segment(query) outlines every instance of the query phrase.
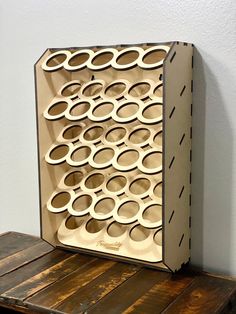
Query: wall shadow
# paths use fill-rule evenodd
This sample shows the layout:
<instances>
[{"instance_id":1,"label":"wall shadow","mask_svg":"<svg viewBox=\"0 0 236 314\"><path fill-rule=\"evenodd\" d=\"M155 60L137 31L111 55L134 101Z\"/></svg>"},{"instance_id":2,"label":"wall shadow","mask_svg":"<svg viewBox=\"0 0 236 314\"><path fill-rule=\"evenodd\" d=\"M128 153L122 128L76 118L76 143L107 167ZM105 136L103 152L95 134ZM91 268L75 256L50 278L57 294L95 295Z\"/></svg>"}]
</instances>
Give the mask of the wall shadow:
<instances>
[{"instance_id":1,"label":"wall shadow","mask_svg":"<svg viewBox=\"0 0 236 314\"><path fill-rule=\"evenodd\" d=\"M204 52L204 60L199 51L195 48L194 57L194 81L193 104L193 144L192 167L192 204L191 213L192 219L191 242L192 246L191 255L191 264L199 267L207 271L212 271L217 273L232 274L233 270L233 266L231 262L232 256L232 228L231 224L233 187L232 180L233 156L233 134L223 97L220 92L220 89L218 81L223 79L223 76L230 77L230 73L226 73L227 69L216 60ZM217 68L217 72L222 73L222 77L216 76L206 62L208 60Z\"/></svg>"}]
</instances>

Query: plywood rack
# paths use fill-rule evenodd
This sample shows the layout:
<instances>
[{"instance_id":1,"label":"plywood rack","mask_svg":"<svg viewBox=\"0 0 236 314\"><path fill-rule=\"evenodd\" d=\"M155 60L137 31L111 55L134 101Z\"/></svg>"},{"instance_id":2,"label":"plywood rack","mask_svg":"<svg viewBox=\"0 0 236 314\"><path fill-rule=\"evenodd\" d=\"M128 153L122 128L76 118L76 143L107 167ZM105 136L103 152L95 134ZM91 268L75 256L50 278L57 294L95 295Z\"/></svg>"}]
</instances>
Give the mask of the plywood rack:
<instances>
[{"instance_id":1,"label":"plywood rack","mask_svg":"<svg viewBox=\"0 0 236 314\"><path fill-rule=\"evenodd\" d=\"M127 46L51 49L47 49L35 66L39 161L41 230L42 238L55 246L97 254L167 270L176 271L190 258L191 146L192 82L193 45L180 42L169 42L157 44L143 44Z\"/></svg>"}]
</instances>

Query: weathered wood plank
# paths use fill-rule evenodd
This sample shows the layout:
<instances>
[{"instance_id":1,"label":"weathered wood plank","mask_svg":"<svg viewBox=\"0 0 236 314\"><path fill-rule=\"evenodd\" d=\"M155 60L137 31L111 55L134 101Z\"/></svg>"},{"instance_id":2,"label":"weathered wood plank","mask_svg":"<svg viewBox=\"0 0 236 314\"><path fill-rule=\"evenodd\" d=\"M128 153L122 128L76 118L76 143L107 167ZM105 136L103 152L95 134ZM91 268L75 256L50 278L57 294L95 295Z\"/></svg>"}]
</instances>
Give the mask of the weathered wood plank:
<instances>
[{"instance_id":1,"label":"weathered wood plank","mask_svg":"<svg viewBox=\"0 0 236 314\"><path fill-rule=\"evenodd\" d=\"M0 282L0 294L22 283L28 279L61 262L74 254L60 250L54 250L47 254L11 272L1 277Z\"/></svg>"},{"instance_id":2,"label":"weathered wood plank","mask_svg":"<svg viewBox=\"0 0 236 314\"><path fill-rule=\"evenodd\" d=\"M77 270L78 272L84 266L96 259L85 255L74 254L63 260L55 265L54 265L39 273L9 290L0 296L6 300L17 300L17 304L23 304L23 300L29 297L57 281L63 278Z\"/></svg>"},{"instance_id":3,"label":"weathered wood plank","mask_svg":"<svg viewBox=\"0 0 236 314\"><path fill-rule=\"evenodd\" d=\"M7 257L15 253L32 246L40 242L42 242L42 240L36 237L14 232L4 233L0 238L0 259L6 258Z\"/></svg>"},{"instance_id":4,"label":"weathered wood plank","mask_svg":"<svg viewBox=\"0 0 236 314\"><path fill-rule=\"evenodd\" d=\"M88 264L81 268L64 278L56 282L52 285L36 294L32 297L27 299L25 303L34 310L38 308L50 308L55 307L73 294L80 288L84 286L106 271L113 266L115 262L107 260L99 259L95 259Z\"/></svg>"},{"instance_id":5,"label":"weathered wood plank","mask_svg":"<svg viewBox=\"0 0 236 314\"><path fill-rule=\"evenodd\" d=\"M170 273L161 272L154 270L147 269L143 269L128 280L122 284L113 291L103 298L93 306L87 310L87 313L93 313L91 314L100 313L113 314L121 313L129 307L135 302L144 294L145 294L147 290L151 289L155 284L160 283L167 279L171 277Z\"/></svg>"},{"instance_id":6,"label":"weathered wood plank","mask_svg":"<svg viewBox=\"0 0 236 314\"><path fill-rule=\"evenodd\" d=\"M224 308L227 304L232 296L232 295L236 293L236 282L221 279L208 276L198 276L193 282L187 289L168 306L164 313L169 314L183 313L189 314L193 313L198 314L221 313Z\"/></svg>"},{"instance_id":7,"label":"weathered wood plank","mask_svg":"<svg viewBox=\"0 0 236 314\"><path fill-rule=\"evenodd\" d=\"M194 276L192 275L175 274L170 277L162 282L159 282L153 286L150 290L148 290L135 302L123 312L124 314L137 313L161 313L179 294L183 292L186 287L194 280Z\"/></svg>"},{"instance_id":8,"label":"weathered wood plank","mask_svg":"<svg viewBox=\"0 0 236 314\"><path fill-rule=\"evenodd\" d=\"M116 264L88 284L83 287L79 289L72 295L57 306L56 305L56 309L64 313L77 313L86 311L87 309L113 290L122 283L128 279L137 272L139 268L133 265L129 265L124 263L116 263Z\"/></svg>"},{"instance_id":9,"label":"weathered wood plank","mask_svg":"<svg viewBox=\"0 0 236 314\"><path fill-rule=\"evenodd\" d=\"M34 245L23 250L17 252L1 260L0 261L0 276L1 276L14 270L25 264L26 264L47 253L53 250L53 247L47 243L42 241Z\"/></svg>"}]
</instances>

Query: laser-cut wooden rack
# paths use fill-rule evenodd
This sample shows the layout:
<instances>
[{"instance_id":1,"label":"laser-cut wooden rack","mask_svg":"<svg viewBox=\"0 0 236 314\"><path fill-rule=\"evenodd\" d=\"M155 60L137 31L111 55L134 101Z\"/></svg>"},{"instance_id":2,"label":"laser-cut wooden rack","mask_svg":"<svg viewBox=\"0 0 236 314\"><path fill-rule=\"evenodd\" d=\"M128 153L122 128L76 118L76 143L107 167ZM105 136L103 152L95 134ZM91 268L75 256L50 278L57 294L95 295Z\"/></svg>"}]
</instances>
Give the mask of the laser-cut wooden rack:
<instances>
[{"instance_id":1,"label":"laser-cut wooden rack","mask_svg":"<svg viewBox=\"0 0 236 314\"><path fill-rule=\"evenodd\" d=\"M131 46L55 49L48 49L35 65L40 186L41 235L43 239L56 246L73 249L125 260L167 270L176 271L189 260L190 250L191 119L192 111L192 62L193 48L192 44L177 42L158 44L143 44Z\"/></svg>"}]
</instances>

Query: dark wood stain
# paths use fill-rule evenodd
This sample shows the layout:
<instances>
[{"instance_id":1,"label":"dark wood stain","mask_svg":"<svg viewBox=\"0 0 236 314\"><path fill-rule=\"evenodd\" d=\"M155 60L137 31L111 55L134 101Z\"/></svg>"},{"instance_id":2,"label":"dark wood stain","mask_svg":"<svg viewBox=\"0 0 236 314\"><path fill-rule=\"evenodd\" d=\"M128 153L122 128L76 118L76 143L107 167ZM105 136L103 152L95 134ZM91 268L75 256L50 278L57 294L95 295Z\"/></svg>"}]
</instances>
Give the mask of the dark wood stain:
<instances>
[{"instance_id":1,"label":"dark wood stain","mask_svg":"<svg viewBox=\"0 0 236 314\"><path fill-rule=\"evenodd\" d=\"M65 313L101 313L112 314L125 313L149 314L164 313L171 314L184 313L189 314L236 313L236 281L224 279L201 273L191 272L188 268L176 274L141 268L137 266L90 256L84 254L67 252L60 249L55 249L41 239L18 233L10 232L0 236L0 313L13 313L12 311L31 314L42 313L60 314Z\"/></svg>"},{"instance_id":2,"label":"dark wood stain","mask_svg":"<svg viewBox=\"0 0 236 314\"><path fill-rule=\"evenodd\" d=\"M67 259L72 254L58 250L53 250L53 251L43 256L39 259L37 259L19 268L13 272L11 272L5 275L0 278L0 293L6 292L8 290L20 284L30 278L40 273L65 259Z\"/></svg>"},{"instance_id":3,"label":"dark wood stain","mask_svg":"<svg viewBox=\"0 0 236 314\"><path fill-rule=\"evenodd\" d=\"M41 242L34 245L11 255L1 260L0 261L0 276L1 276L20 267L21 266L28 263L37 258L53 250L52 246L45 242Z\"/></svg>"},{"instance_id":4,"label":"dark wood stain","mask_svg":"<svg viewBox=\"0 0 236 314\"><path fill-rule=\"evenodd\" d=\"M218 278L206 276L198 276L194 281L176 300L175 299L163 313L170 314L182 313L193 314L191 313L198 314L221 313L226 306L228 301L236 291L236 281L227 281Z\"/></svg>"},{"instance_id":5,"label":"dark wood stain","mask_svg":"<svg viewBox=\"0 0 236 314\"><path fill-rule=\"evenodd\" d=\"M73 273L49 286L49 287L39 292L32 297L26 300L26 304L31 305L37 305L39 308L44 307L51 307L49 308L55 307L64 300L69 297L74 293L80 288L84 286L93 280L115 264L115 262L101 259L93 259L87 264L73 272Z\"/></svg>"},{"instance_id":6,"label":"dark wood stain","mask_svg":"<svg viewBox=\"0 0 236 314\"><path fill-rule=\"evenodd\" d=\"M86 311L89 313L95 314L96 313L107 313L112 314L121 313L129 307L135 302L145 293L149 290L156 284L162 282L166 279L172 277L170 273L161 272L154 270L147 269L143 269L140 271L113 291L92 307Z\"/></svg>"},{"instance_id":7,"label":"dark wood stain","mask_svg":"<svg viewBox=\"0 0 236 314\"><path fill-rule=\"evenodd\" d=\"M183 292L186 287L193 281L194 276L173 275L172 277L154 285L152 288L145 293L135 302L128 308L124 312L125 314L132 313L161 313L179 294Z\"/></svg>"},{"instance_id":8,"label":"dark wood stain","mask_svg":"<svg viewBox=\"0 0 236 314\"><path fill-rule=\"evenodd\" d=\"M8 298L20 300L24 301L23 300L32 295L43 289L49 285L79 269L92 259L84 255L74 254L53 266L48 268L40 273L32 277L13 288L2 294L3 297Z\"/></svg>"},{"instance_id":9,"label":"dark wood stain","mask_svg":"<svg viewBox=\"0 0 236 314\"><path fill-rule=\"evenodd\" d=\"M116 264L88 284L83 287L79 289L70 297L65 300L55 308L64 313L75 313L82 312L86 311L89 307L93 305L113 290L123 282L125 281L137 272L138 268L134 266L121 263L116 263Z\"/></svg>"},{"instance_id":10,"label":"dark wood stain","mask_svg":"<svg viewBox=\"0 0 236 314\"><path fill-rule=\"evenodd\" d=\"M10 233L6 233L0 237L0 259L2 259L13 254L29 247L38 243L42 241L39 238L22 234L18 233L8 232Z\"/></svg>"}]
</instances>

